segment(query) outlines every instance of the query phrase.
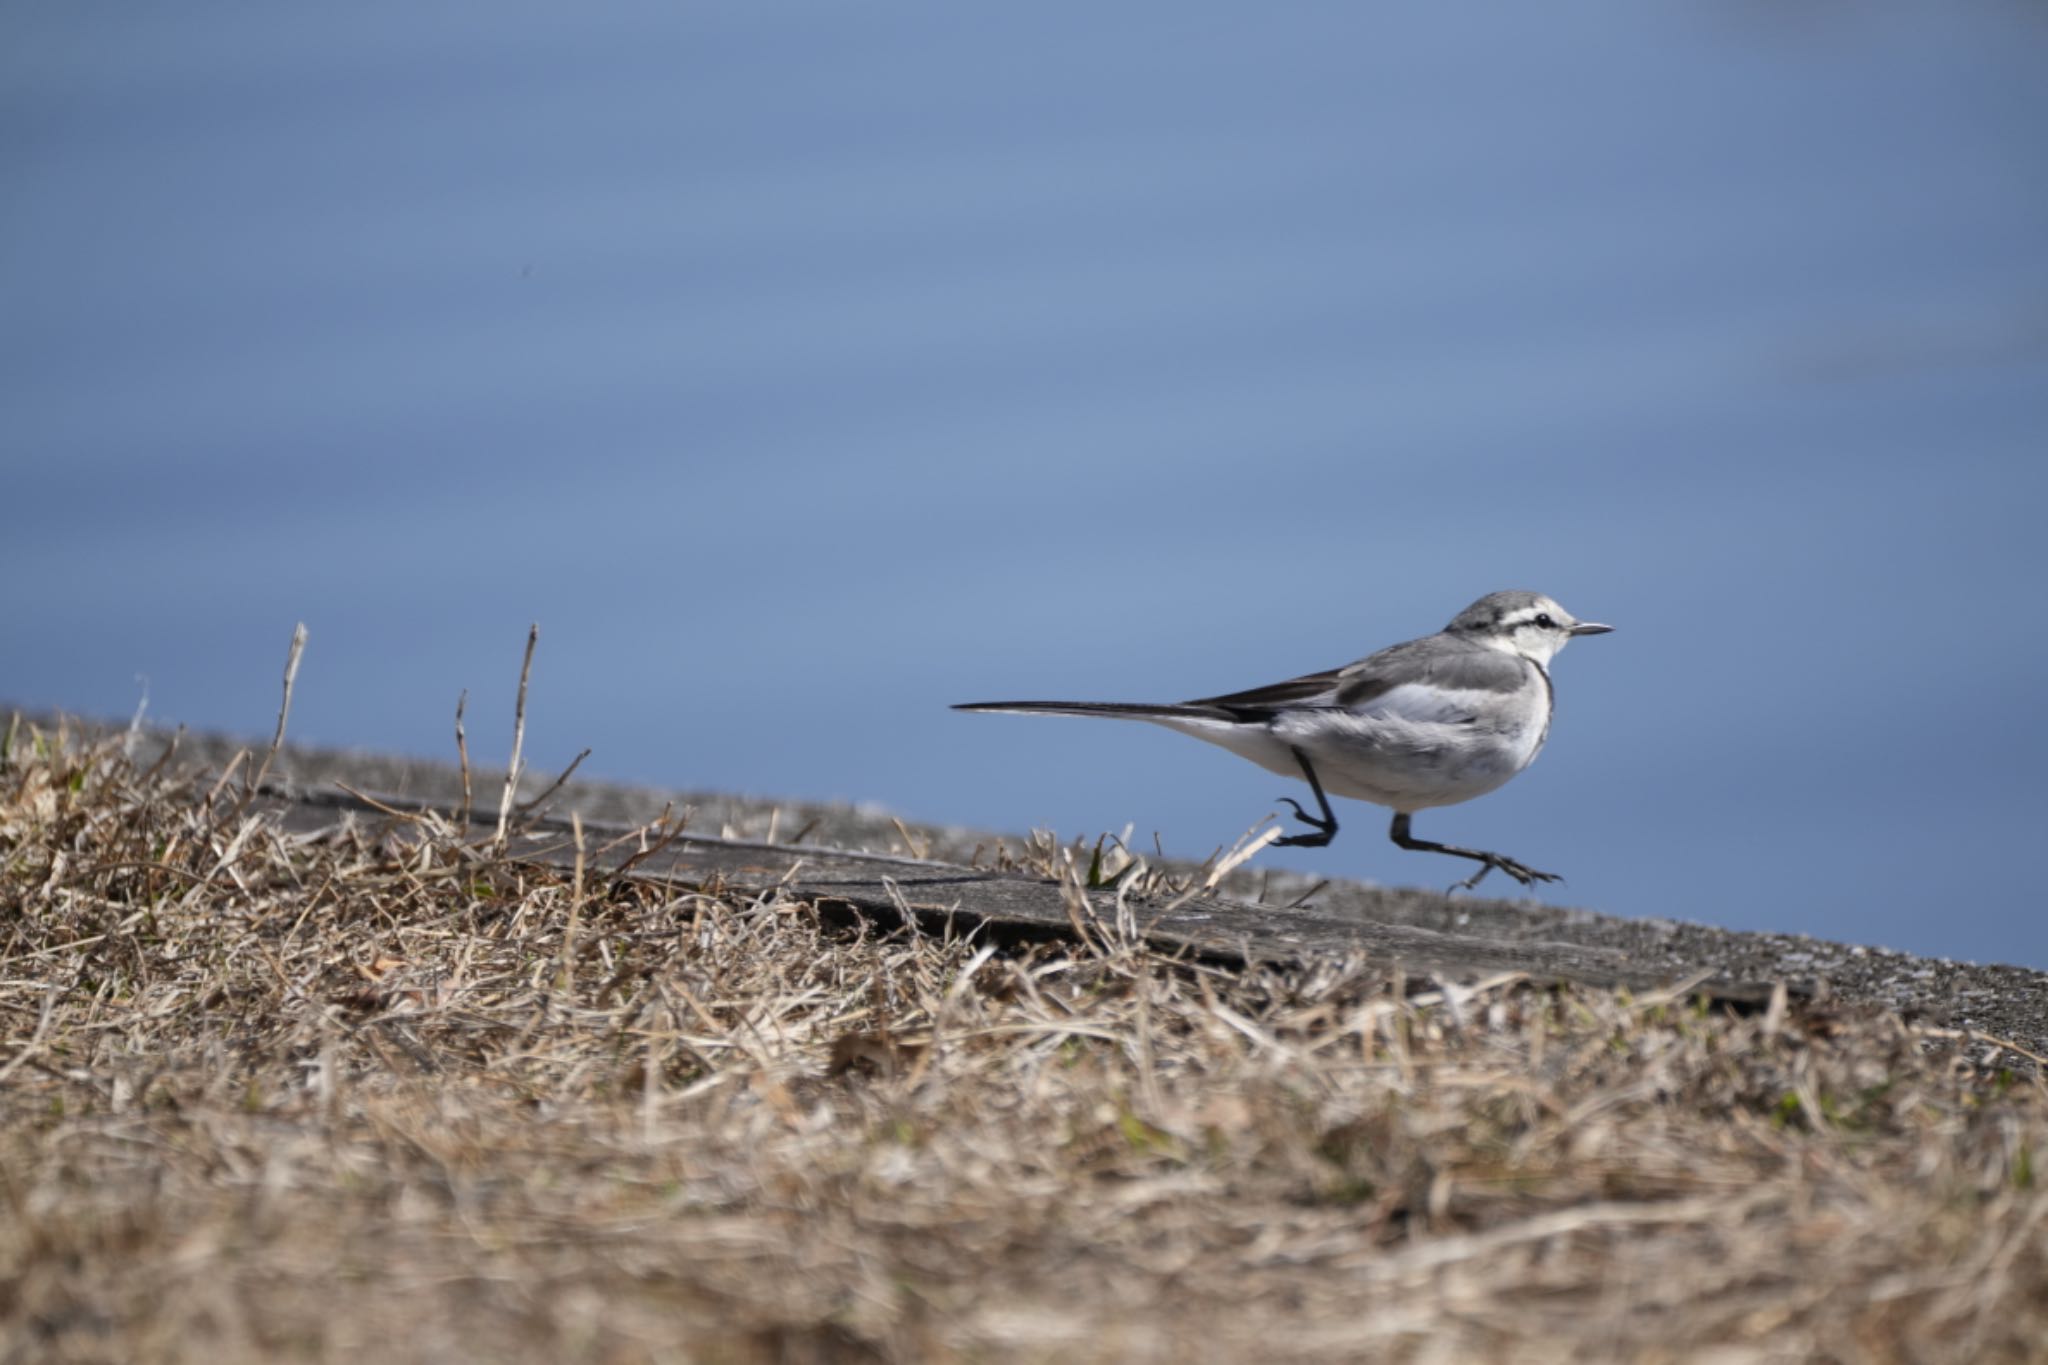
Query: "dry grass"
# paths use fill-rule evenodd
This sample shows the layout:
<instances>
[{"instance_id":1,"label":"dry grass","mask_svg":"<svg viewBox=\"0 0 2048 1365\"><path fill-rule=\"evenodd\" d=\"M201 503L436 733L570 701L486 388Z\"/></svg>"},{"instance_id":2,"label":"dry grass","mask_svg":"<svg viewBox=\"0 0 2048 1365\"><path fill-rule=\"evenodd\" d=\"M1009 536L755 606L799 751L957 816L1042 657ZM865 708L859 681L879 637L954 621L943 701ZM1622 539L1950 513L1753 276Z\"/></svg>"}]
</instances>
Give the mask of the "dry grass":
<instances>
[{"instance_id":1,"label":"dry grass","mask_svg":"<svg viewBox=\"0 0 2048 1365\"><path fill-rule=\"evenodd\" d=\"M235 793L132 770L119 754L21 730L0 765L0 1349L6 1360L496 1359L633 1361L1319 1359L2038 1361L2048 1340L2048 1096L2037 1077L1981 1074L1884 1015L1805 1009L1740 1017L1693 1003L1499 981L1464 988L1405 980L1370 961L1231 971L1163 960L1111 932L1083 947L1010 946L843 924L804 902L677 885L578 885L438 835L293 842L235 813Z\"/></svg>"}]
</instances>

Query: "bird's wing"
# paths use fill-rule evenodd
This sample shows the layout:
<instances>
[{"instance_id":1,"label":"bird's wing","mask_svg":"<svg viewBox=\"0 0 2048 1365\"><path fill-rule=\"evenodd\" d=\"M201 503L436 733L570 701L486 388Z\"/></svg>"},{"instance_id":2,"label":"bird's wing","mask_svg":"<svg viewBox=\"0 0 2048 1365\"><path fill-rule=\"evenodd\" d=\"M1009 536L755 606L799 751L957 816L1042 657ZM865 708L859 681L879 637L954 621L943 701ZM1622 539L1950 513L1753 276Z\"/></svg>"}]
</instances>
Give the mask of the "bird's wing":
<instances>
[{"instance_id":1,"label":"bird's wing","mask_svg":"<svg viewBox=\"0 0 2048 1365\"><path fill-rule=\"evenodd\" d=\"M1457 697L1461 693L1513 693L1527 682L1524 661L1499 651L1434 636L1394 646L1346 666L1240 692L1193 700L1184 706L1219 710L1238 720L1255 722L1269 719L1284 708L1327 707L1354 710L1393 709L1412 719L1443 719L1441 701L1457 711L1472 699Z\"/></svg>"},{"instance_id":2,"label":"bird's wing","mask_svg":"<svg viewBox=\"0 0 2048 1365\"><path fill-rule=\"evenodd\" d=\"M1339 671L1331 704L1349 710L1392 710L1417 720L1454 719L1450 712L1463 713L1489 695L1512 694L1529 684L1527 661L1497 650L1447 641L1445 637L1431 637L1388 648Z\"/></svg>"}]
</instances>

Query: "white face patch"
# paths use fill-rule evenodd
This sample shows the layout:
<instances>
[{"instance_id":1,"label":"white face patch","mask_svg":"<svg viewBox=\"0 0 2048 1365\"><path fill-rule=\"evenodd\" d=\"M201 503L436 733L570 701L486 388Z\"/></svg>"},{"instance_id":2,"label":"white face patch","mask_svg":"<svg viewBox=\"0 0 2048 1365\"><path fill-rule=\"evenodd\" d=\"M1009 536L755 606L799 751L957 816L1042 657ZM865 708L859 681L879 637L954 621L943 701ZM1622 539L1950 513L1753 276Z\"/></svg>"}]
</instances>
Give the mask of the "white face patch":
<instances>
[{"instance_id":1,"label":"white face patch","mask_svg":"<svg viewBox=\"0 0 2048 1365\"><path fill-rule=\"evenodd\" d=\"M1498 647L1540 664L1547 664L1568 641L1575 619L1553 600L1543 598L1533 605L1516 612L1501 623L1502 633L1498 638Z\"/></svg>"}]
</instances>

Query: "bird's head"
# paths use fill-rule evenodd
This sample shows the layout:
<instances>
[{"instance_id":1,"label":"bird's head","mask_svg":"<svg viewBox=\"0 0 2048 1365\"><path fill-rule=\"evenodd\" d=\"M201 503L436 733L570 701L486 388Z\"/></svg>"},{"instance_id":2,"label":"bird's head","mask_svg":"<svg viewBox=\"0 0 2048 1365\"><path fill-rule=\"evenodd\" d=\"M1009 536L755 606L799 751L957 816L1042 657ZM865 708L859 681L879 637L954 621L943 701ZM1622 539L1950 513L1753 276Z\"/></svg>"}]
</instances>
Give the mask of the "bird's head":
<instances>
[{"instance_id":1,"label":"bird's head","mask_svg":"<svg viewBox=\"0 0 2048 1365\"><path fill-rule=\"evenodd\" d=\"M1445 632L1544 665L1575 636L1605 633L1614 628L1606 625L1579 621L1549 596L1525 591L1500 591L1479 599L1452 620Z\"/></svg>"}]
</instances>

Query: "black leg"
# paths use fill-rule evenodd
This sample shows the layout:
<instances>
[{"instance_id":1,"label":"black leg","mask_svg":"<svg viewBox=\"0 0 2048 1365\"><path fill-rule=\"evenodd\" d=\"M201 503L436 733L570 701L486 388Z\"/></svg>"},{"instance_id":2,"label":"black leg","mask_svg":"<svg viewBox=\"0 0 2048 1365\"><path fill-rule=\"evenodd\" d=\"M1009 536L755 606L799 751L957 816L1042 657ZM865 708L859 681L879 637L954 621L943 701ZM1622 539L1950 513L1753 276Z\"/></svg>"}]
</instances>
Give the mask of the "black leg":
<instances>
[{"instance_id":1,"label":"black leg","mask_svg":"<svg viewBox=\"0 0 2048 1365\"><path fill-rule=\"evenodd\" d=\"M1296 834L1275 841L1275 846L1321 847L1330 844L1338 828L1338 824L1312 764L1298 747L1291 747L1291 751L1296 759L1319 804L1321 814L1319 818L1309 816L1293 798L1283 797L1278 799L1293 808L1295 818L1313 829L1313 833Z\"/></svg>"},{"instance_id":2,"label":"black leg","mask_svg":"<svg viewBox=\"0 0 2048 1365\"><path fill-rule=\"evenodd\" d=\"M1410 813L1397 813L1393 818L1390 830L1391 840L1404 849L1435 852L1470 859L1481 863L1480 869L1469 878L1454 884L1454 888L1473 889L1488 872L1497 868L1527 887L1536 882L1561 881L1559 875L1539 871L1506 856L1483 851L1477 851L1413 837L1410 832Z\"/></svg>"}]
</instances>

